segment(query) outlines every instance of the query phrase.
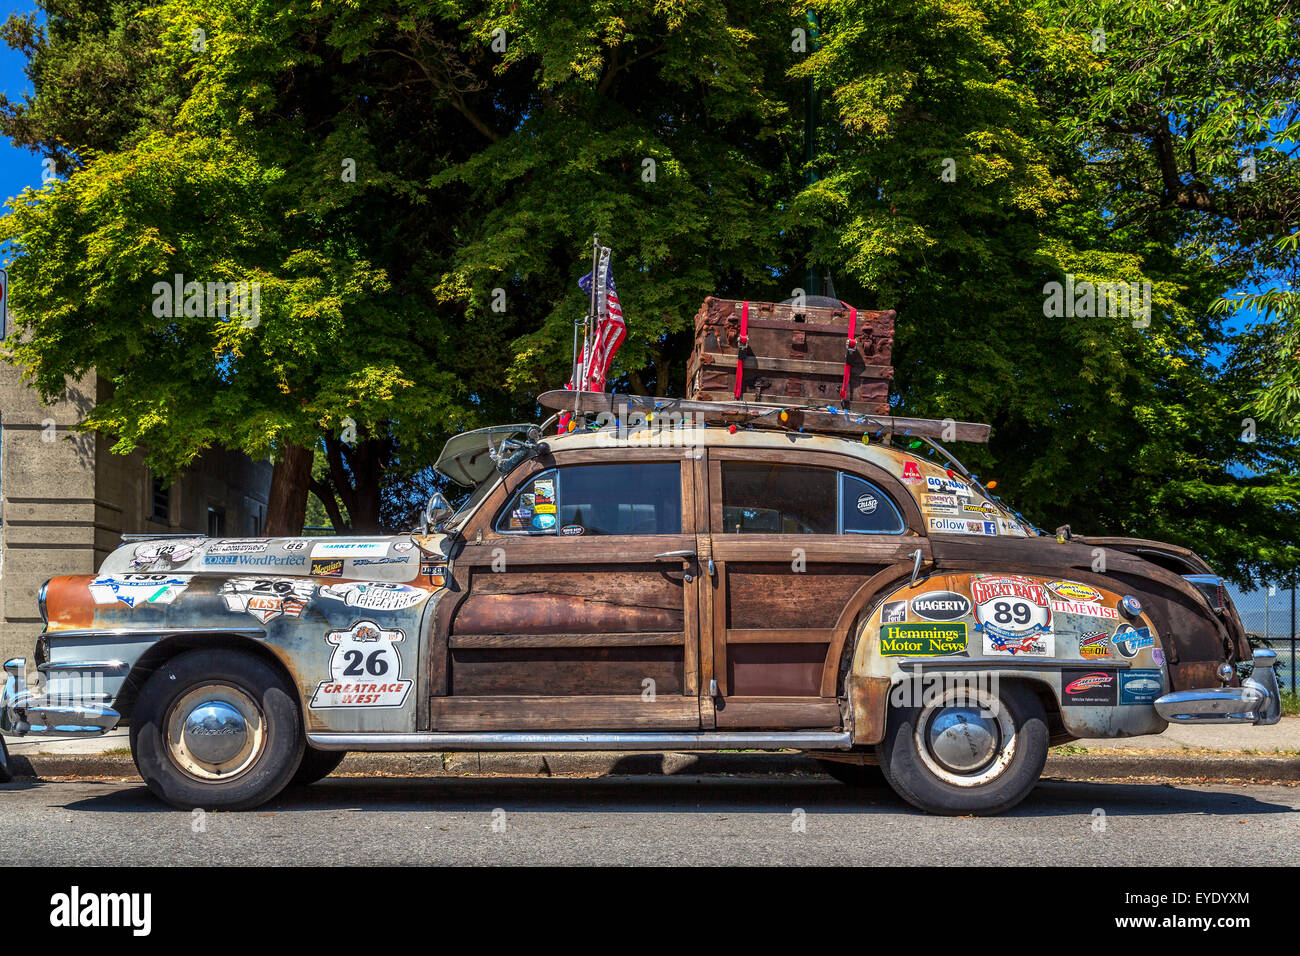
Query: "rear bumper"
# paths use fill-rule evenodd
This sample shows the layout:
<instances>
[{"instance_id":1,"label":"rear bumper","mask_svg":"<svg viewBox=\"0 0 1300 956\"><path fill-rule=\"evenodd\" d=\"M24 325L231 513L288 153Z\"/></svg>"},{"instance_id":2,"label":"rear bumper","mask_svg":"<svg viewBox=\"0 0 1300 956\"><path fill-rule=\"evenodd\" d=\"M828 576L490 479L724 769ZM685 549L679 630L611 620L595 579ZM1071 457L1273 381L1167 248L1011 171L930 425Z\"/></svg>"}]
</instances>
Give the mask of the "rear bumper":
<instances>
[{"instance_id":1,"label":"rear bumper","mask_svg":"<svg viewBox=\"0 0 1300 956\"><path fill-rule=\"evenodd\" d=\"M110 706L106 695L102 690L103 682L95 676L107 662L96 663L93 670L71 673L61 670L59 681L46 681L48 693L30 690L26 680L26 658L14 658L3 664L7 676L0 697L0 733L15 736L35 735L39 736L92 737L106 733L118 724L121 715Z\"/></svg>"},{"instance_id":2,"label":"rear bumper","mask_svg":"<svg viewBox=\"0 0 1300 956\"><path fill-rule=\"evenodd\" d=\"M1243 680L1240 686L1196 689L1172 692L1161 697L1154 702L1157 713L1171 724L1216 723L1230 723L1268 725L1277 723L1281 716L1281 702L1274 667L1276 655L1273 651L1262 649L1254 651L1254 669L1251 676Z\"/></svg>"}]
</instances>

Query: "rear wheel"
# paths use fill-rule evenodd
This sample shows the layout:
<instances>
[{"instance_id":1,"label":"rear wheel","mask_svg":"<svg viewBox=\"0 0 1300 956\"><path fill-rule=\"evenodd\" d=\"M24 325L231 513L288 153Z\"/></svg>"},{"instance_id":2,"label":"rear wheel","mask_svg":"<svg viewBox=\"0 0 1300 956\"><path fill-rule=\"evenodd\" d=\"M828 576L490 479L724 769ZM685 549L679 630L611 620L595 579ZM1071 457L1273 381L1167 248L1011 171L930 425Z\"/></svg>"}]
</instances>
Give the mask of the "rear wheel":
<instances>
[{"instance_id":1,"label":"rear wheel","mask_svg":"<svg viewBox=\"0 0 1300 956\"><path fill-rule=\"evenodd\" d=\"M949 815L983 815L1001 813L1021 801L1036 784L1046 763L1048 732L1042 704L1032 690L1017 682L1003 682L995 692L982 688L950 689L917 706L891 708L888 730L877 748L881 769L893 789L907 801L929 813Z\"/></svg>"},{"instance_id":2,"label":"rear wheel","mask_svg":"<svg viewBox=\"0 0 1300 956\"><path fill-rule=\"evenodd\" d=\"M196 650L181 654L162 665L143 685L131 717L130 740L136 766L149 788L163 800L181 809L246 809L260 805L281 792L300 767L305 744L297 695L279 673L263 660L248 653L226 650Z\"/></svg>"},{"instance_id":3,"label":"rear wheel","mask_svg":"<svg viewBox=\"0 0 1300 956\"><path fill-rule=\"evenodd\" d=\"M306 745L299 768L290 782L290 786L295 787L307 786L325 778L335 770L347 755L347 751L325 751Z\"/></svg>"}]
</instances>

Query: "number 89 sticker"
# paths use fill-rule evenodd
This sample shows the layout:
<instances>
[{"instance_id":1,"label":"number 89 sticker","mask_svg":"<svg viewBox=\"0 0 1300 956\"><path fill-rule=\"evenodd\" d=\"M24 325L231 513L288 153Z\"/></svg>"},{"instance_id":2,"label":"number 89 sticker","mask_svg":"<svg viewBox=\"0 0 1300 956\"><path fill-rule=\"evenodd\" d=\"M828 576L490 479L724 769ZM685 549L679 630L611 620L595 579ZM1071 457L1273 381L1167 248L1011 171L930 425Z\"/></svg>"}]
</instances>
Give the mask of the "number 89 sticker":
<instances>
[{"instance_id":1,"label":"number 89 sticker","mask_svg":"<svg viewBox=\"0 0 1300 956\"><path fill-rule=\"evenodd\" d=\"M358 621L350 630L329 632L325 637L334 647L330 661L330 678L319 684L309 706L314 709L358 707L401 707L413 681L401 679L401 657L395 645L405 639L404 631L386 630L371 621Z\"/></svg>"},{"instance_id":2,"label":"number 89 sticker","mask_svg":"<svg viewBox=\"0 0 1300 956\"><path fill-rule=\"evenodd\" d=\"M1052 656L1054 645L1049 596L1044 586L1035 580L1017 575L988 576L975 574L971 579L971 591L978 628L984 634L984 653L1035 656Z\"/></svg>"}]
</instances>

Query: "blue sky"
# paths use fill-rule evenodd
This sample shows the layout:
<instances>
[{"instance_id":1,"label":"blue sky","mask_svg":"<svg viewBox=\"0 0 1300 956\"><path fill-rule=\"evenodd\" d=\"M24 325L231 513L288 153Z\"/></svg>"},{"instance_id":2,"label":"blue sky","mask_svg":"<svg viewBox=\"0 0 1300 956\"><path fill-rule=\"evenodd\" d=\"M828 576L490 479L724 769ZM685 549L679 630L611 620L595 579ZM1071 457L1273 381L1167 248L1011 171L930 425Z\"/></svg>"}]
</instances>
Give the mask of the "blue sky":
<instances>
[{"instance_id":1,"label":"blue sky","mask_svg":"<svg viewBox=\"0 0 1300 956\"><path fill-rule=\"evenodd\" d=\"M42 172L41 157L24 149L15 148L7 138L0 136L0 197L6 200L15 196L26 187L40 185ZM0 43L0 90L12 99L18 99L31 89L24 72L26 60L22 54ZM6 19L14 12L30 12L36 9L34 5L5 3L0 0L0 20Z\"/></svg>"}]
</instances>

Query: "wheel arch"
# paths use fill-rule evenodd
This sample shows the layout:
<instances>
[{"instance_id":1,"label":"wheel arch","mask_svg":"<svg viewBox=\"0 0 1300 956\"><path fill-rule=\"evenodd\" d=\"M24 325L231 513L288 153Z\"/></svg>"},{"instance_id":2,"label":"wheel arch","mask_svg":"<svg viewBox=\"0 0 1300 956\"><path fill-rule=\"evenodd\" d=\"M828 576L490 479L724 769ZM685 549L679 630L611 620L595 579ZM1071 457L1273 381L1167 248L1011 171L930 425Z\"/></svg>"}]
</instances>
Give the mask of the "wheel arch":
<instances>
[{"instance_id":1,"label":"wheel arch","mask_svg":"<svg viewBox=\"0 0 1300 956\"><path fill-rule=\"evenodd\" d=\"M129 721L140 691L150 676L169 661L179 655L192 650L227 650L247 653L268 663L286 683L301 704L298 682L283 660L265 644L246 636L235 633L191 633L181 632L158 641L141 655L126 677L114 706L122 716L123 724Z\"/></svg>"}]
</instances>

